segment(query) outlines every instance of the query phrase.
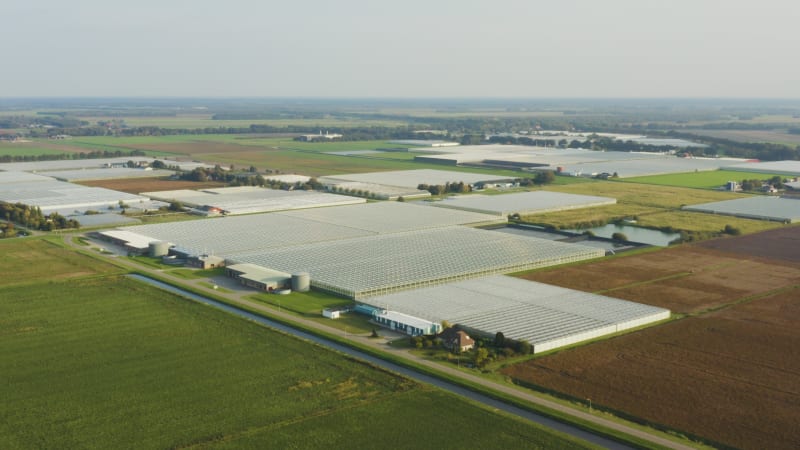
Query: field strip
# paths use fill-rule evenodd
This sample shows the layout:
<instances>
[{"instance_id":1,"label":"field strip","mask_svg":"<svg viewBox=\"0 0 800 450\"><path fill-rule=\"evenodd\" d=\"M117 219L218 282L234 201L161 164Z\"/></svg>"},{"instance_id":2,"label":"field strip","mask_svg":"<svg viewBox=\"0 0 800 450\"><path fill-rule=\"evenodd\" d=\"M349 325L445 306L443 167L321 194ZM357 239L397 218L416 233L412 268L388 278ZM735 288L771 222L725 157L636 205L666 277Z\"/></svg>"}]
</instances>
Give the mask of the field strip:
<instances>
[{"instance_id":1,"label":"field strip","mask_svg":"<svg viewBox=\"0 0 800 450\"><path fill-rule=\"evenodd\" d=\"M711 313L742 304L754 301L777 294L794 290L800 288L800 284L795 284L774 289L764 292L753 294L740 298L728 303L716 306L715 307L689 314L686 316L695 317Z\"/></svg>"},{"instance_id":2,"label":"field strip","mask_svg":"<svg viewBox=\"0 0 800 450\"><path fill-rule=\"evenodd\" d=\"M692 272L683 272L671 275L648 280L631 283L624 285L604 290L593 292L595 294L602 295L611 292L630 288L654 283L667 280L680 278L692 275Z\"/></svg>"},{"instance_id":3,"label":"field strip","mask_svg":"<svg viewBox=\"0 0 800 450\"><path fill-rule=\"evenodd\" d=\"M201 448L211 444L215 444L234 441L242 437L261 433L268 430L281 428L286 426L293 425L348 410L364 407L379 401L384 401L408 393L408 391L400 391L391 393L384 394L370 400L344 406L317 411L313 413L300 416L259 426L251 427L232 433L227 434L223 436L210 436L205 439L201 439L187 445L176 447L176 449L184 449Z\"/></svg>"}]
</instances>

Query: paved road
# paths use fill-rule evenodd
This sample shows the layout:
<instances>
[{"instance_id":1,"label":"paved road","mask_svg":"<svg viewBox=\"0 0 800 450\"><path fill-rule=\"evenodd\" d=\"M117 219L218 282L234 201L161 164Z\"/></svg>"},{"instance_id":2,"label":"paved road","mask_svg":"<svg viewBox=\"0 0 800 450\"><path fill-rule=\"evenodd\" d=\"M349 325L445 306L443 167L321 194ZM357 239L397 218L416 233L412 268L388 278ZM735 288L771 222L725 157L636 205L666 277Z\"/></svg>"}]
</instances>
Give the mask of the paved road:
<instances>
[{"instance_id":1,"label":"paved road","mask_svg":"<svg viewBox=\"0 0 800 450\"><path fill-rule=\"evenodd\" d=\"M642 439L664 447L682 450L688 450L693 448L632 427L613 421L543 398L513 387L495 382L472 374L425 359L404 350L394 348L386 345L385 341L372 339L366 336L353 335L298 316L281 311L261 303L255 302L246 298L254 293L250 290L227 293L216 291L200 284L208 281L204 279L189 280L173 276L166 272L138 264L126 258L119 258L114 255L117 264L146 273L151 273L178 285L191 285L193 289L199 292L208 292L257 311L262 311L290 322L331 334L339 333L344 337L409 360L447 374L452 377L472 382L534 404L540 405L580 419ZM518 410L520 415L540 423L547 421L546 426L564 431L565 427L571 429L567 433L593 442L597 439L601 439L606 443L598 444L612 448L626 448L620 444L586 432L575 427L522 410L485 396L490 406L500 409L513 408ZM438 384L428 380L439 380L401 367L397 366L393 370L413 378L426 377L425 383ZM302 333L304 338L315 341L321 340L309 334L272 322L283 330L295 334ZM364 354L359 357L380 365L391 364L385 361ZM462 395L472 397L481 395L451 384ZM78 248L86 249L72 242L72 236L67 235L63 238L68 245ZM345 353L352 353L352 349L330 342L337 346L337 350L348 349ZM237 314L243 311L222 304ZM251 320L263 317L252 314ZM539 419L527 417L528 413L535 416ZM214 301L197 296L212 303Z\"/></svg>"}]
</instances>

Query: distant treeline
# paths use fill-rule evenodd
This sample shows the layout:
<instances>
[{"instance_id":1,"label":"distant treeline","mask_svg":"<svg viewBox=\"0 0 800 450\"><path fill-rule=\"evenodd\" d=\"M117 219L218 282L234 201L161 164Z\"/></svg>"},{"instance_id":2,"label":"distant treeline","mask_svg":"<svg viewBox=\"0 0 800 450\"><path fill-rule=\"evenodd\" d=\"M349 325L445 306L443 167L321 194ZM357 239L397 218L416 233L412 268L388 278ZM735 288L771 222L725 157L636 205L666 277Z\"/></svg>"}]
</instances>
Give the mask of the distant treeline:
<instances>
[{"instance_id":1,"label":"distant treeline","mask_svg":"<svg viewBox=\"0 0 800 450\"><path fill-rule=\"evenodd\" d=\"M669 131L663 135L676 138L688 139L708 145L706 148L695 147L685 150L690 152L695 156L725 156L742 158L757 159L765 161L796 160L800 159L800 146L792 147L780 144L753 142L755 143L739 142L727 139L692 134L688 132Z\"/></svg>"},{"instance_id":2,"label":"distant treeline","mask_svg":"<svg viewBox=\"0 0 800 450\"><path fill-rule=\"evenodd\" d=\"M119 150L113 151L101 151L82 152L67 152L55 154L25 155L4 155L0 156L0 162L4 163L11 162L43 161L58 160L89 159L140 156L146 156L145 152L140 150L135 150L124 152Z\"/></svg>"}]
</instances>

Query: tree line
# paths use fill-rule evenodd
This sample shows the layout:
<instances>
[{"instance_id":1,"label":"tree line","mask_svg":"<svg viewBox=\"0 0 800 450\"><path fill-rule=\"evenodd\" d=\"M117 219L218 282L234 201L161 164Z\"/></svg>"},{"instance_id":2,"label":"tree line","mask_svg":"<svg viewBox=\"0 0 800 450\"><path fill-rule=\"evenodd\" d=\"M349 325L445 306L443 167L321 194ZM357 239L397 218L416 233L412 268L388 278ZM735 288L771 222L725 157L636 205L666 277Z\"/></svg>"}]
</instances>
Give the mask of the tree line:
<instances>
[{"instance_id":1,"label":"tree line","mask_svg":"<svg viewBox=\"0 0 800 450\"><path fill-rule=\"evenodd\" d=\"M0 202L0 219L4 219L21 225L27 228L36 230L49 231L58 229L79 228L79 223L73 219L68 219L55 212L48 215L44 215L39 208L20 203L13 204L4 202Z\"/></svg>"}]
</instances>

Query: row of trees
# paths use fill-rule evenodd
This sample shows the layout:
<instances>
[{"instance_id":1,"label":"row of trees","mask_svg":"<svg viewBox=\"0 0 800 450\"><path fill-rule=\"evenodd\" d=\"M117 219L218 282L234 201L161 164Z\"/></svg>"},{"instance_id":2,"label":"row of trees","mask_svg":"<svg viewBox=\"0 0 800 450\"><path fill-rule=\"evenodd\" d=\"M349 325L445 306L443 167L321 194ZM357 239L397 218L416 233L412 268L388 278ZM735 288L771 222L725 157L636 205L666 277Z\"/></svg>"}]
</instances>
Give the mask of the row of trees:
<instances>
[{"instance_id":1,"label":"row of trees","mask_svg":"<svg viewBox=\"0 0 800 450\"><path fill-rule=\"evenodd\" d=\"M13 204L4 202L0 202L0 219L4 219L21 225L27 228L37 230L50 231L58 229L75 228L79 228L79 223L73 219L68 219L55 212L48 215L44 215L39 208L20 203Z\"/></svg>"},{"instance_id":2,"label":"row of trees","mask_svg":"<svg viewBox=\"0 0 800 450\"><path fill-rule=\"evenodd\" d=\"M458 182L447 182L443 185L439 185L419 184L417 187L418 190L425 190L431 193L431 195L442 195L448 193L467 193L472 191L472 187L468 184L462 181Z\"/></svg>"},{"instance_id":3,"label":"row of trees","mask_svg":"<svg viewBox=\"0 0 800 450\"><path fill-rule=\"evenodd\" d=\"M43 161L58 160L91 159L140 156L145 156L145 152L140 150L124 151L119 150L113 151L106 150L102 151L87 152L66 152L54 154L24 155L0 155L0 162L6 163L11 162Z\"/></svg>"}]
</instances>

